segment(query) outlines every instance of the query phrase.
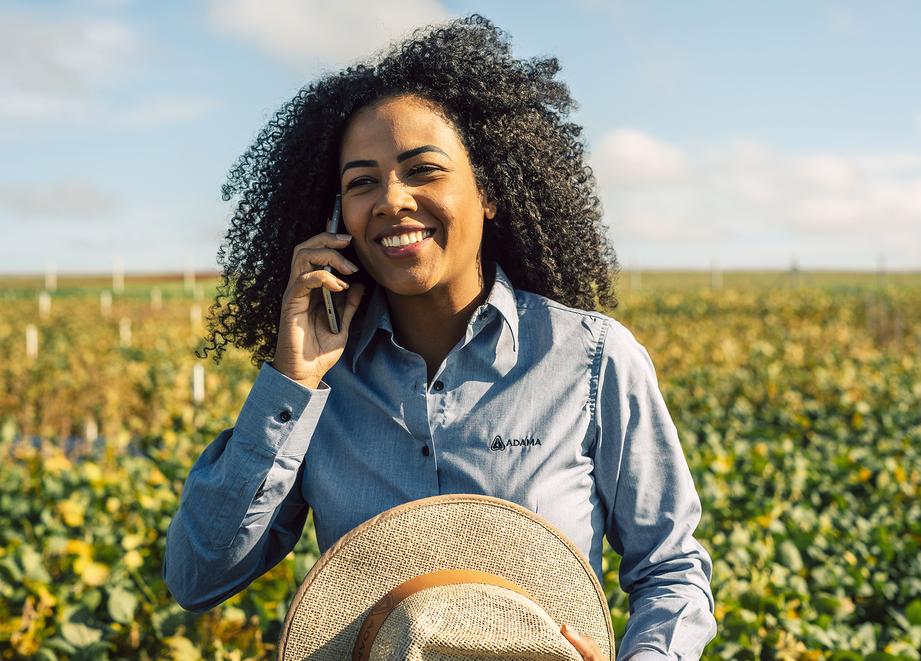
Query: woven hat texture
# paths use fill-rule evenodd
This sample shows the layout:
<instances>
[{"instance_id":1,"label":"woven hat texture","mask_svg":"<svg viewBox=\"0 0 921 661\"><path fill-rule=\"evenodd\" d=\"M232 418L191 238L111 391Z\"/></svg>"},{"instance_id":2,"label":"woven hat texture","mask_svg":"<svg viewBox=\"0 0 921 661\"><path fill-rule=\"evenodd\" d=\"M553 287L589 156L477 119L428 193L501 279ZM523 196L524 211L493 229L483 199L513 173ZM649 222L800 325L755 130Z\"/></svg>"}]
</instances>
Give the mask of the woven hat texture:
<instances>
[{"instance_id":1,"label":"woven hat texture","mask_svg":"<svg viewBox=\"0 0 921 661\"><path fill-rule=\"evenodd\" d=\"M412 658L416 661L442 661L438 655L416 656L420 639L435 640L440 636L453 636L452 649L463 649L465 635L470 639L471 653L463 658L476 658L475 650L483 650L484 641L495 640L496 652L482 656L579 660L573 649L560 645L559 625L566 624L595 639L604 655L613 659L614 645L607 603L597 579L581 552L559 531L543 519L516 504L487 496L449 495L414 501L385 512L350 531L323 555L303 581L289 609L279 641L278 660L349 661L361 625L376 602L400 584L422 574L447 570L475 570L498 575L524 589L535 602L502 587L479 585L450 585L420 592L402 602L385 621L371 651L372 660ZM535 654L525 641L530 629L544 639ZM437 631L425 631L441 611L457 625L435 622ZM442 657L457 661L457 652Z\"/></svg>"},{"instance_id":2,"label":"woven hat texture","mask_svg":"<svg viewBox=\"0 0 921 661\"><path fill-rule=\"evenodd\" d=\"M458 661L460 656L466 661L497 661L504 658L552 661L582 661L581 657L560 632L559 627L540 606L527 597L505 588L491 585L455 584L428 589L412 595L392 612L382 626L371 649L369 661Z\"/></svg>"}]
</instances>

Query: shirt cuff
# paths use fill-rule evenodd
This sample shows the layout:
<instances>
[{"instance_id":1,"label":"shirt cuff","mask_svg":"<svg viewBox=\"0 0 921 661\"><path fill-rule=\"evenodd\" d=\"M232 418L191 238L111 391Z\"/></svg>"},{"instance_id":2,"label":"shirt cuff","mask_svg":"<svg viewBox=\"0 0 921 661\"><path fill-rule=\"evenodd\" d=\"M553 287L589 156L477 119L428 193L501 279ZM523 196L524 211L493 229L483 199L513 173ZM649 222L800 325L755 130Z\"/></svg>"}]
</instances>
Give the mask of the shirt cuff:
<instances>
[{"instance_id":1,"label":"shirt cuff","mask_svg":"<svg viewBox=\"0 0 921 661\"><path fill-rule=\"evenodd\" d=\"M629 657L629 661L661 661L664 659L671 659L672 657L657 652L649 651L641 651L634 655Z\"/></svg>"},{"instance_id":2,"label":"shirt cuff","mask_svg":"<svg viewBox=\"0 0 921 661\"><path fill-rule=\"evenodd\" d=\"M234 429L234 436L240 438L277 456L303 455L306 451L330 392L328 387L321 383L321 389L309 389L283 375L266 362L259 373L237 419Z\"/></svg>"}]
</instances>

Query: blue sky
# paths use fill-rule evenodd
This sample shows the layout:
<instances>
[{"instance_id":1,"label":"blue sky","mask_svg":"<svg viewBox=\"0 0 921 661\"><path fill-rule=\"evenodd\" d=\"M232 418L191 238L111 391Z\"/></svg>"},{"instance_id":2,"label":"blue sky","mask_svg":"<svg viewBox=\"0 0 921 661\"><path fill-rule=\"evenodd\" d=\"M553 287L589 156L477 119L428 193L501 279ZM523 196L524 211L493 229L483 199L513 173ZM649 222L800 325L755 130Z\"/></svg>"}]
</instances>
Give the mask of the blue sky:
<instances>
[{"instance_id":1,"label":"blue sky","mask_svg":"<svg viewBox=\"0 0 921 661\"><path fill-rule=\"evenodd\" d=\"M371 52L417 25L479 11L511 34L519 56L555 55L580 107L574 118L584 125L612 239L625 266L648 268L708 268L715 259L725 268L787 268L795 259L801 268L875 269L882 258L891 269L921 269L921 4L914 0L861 2L754 0L576 0L571 2L434 0L323 2L315 0L46 0L38 2L0 0L0 273L40 272L51 259L59 272L106 272L118 258L129 272L179 271L188 258L201 270L216 268L215 255L230 211L219 194L226 172L271 113L317 74Z\"/></svg>"}]
</instances>

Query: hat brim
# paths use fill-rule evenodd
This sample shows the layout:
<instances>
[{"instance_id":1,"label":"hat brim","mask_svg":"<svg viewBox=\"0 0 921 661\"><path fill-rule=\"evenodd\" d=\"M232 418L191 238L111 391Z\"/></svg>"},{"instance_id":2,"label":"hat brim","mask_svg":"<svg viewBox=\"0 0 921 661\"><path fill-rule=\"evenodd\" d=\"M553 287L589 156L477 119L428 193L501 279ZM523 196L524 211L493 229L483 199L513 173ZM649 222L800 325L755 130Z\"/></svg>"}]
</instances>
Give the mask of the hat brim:
<instances>
[{"instance_id":1,"label":"hat brim","mask_svg":"<svg viewBox=\"0 0 921 661\"><path fill-rule=\"evenodd\" d=\"M511 502L480 495L446 495L410 502L382 513L355 528L324 553L305 578L288 609L276 652L279 661L349 661L360 626L378 599L408 579L430 572L458 569L482 571L500 576L523 588L559 625L566 624L594 638L607 659L613 659L614 643L608 606L600 585L585 557L560 531L539 516Z\"/></svg>"}]
</instances>

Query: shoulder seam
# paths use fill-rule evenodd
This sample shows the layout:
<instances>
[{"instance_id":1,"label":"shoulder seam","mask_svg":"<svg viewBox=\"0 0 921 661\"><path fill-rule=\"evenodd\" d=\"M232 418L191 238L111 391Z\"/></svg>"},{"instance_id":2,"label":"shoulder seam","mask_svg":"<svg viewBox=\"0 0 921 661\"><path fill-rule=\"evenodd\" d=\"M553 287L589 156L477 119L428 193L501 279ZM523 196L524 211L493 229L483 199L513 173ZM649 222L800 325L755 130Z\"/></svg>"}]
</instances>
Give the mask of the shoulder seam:
<instances>
[{"instance_id":1,"label":"shoulder seam","mask_svg":"<svg viewBox=\"0 0 921 661\"><path fill-rule=\"evenodd\" d=\"M610 328L610 324L602 323L592 359L588 405L592 423L597 433L597 403L600 380L600 373L602 361L607 334Z\"/></svg>"}]
</instances>

